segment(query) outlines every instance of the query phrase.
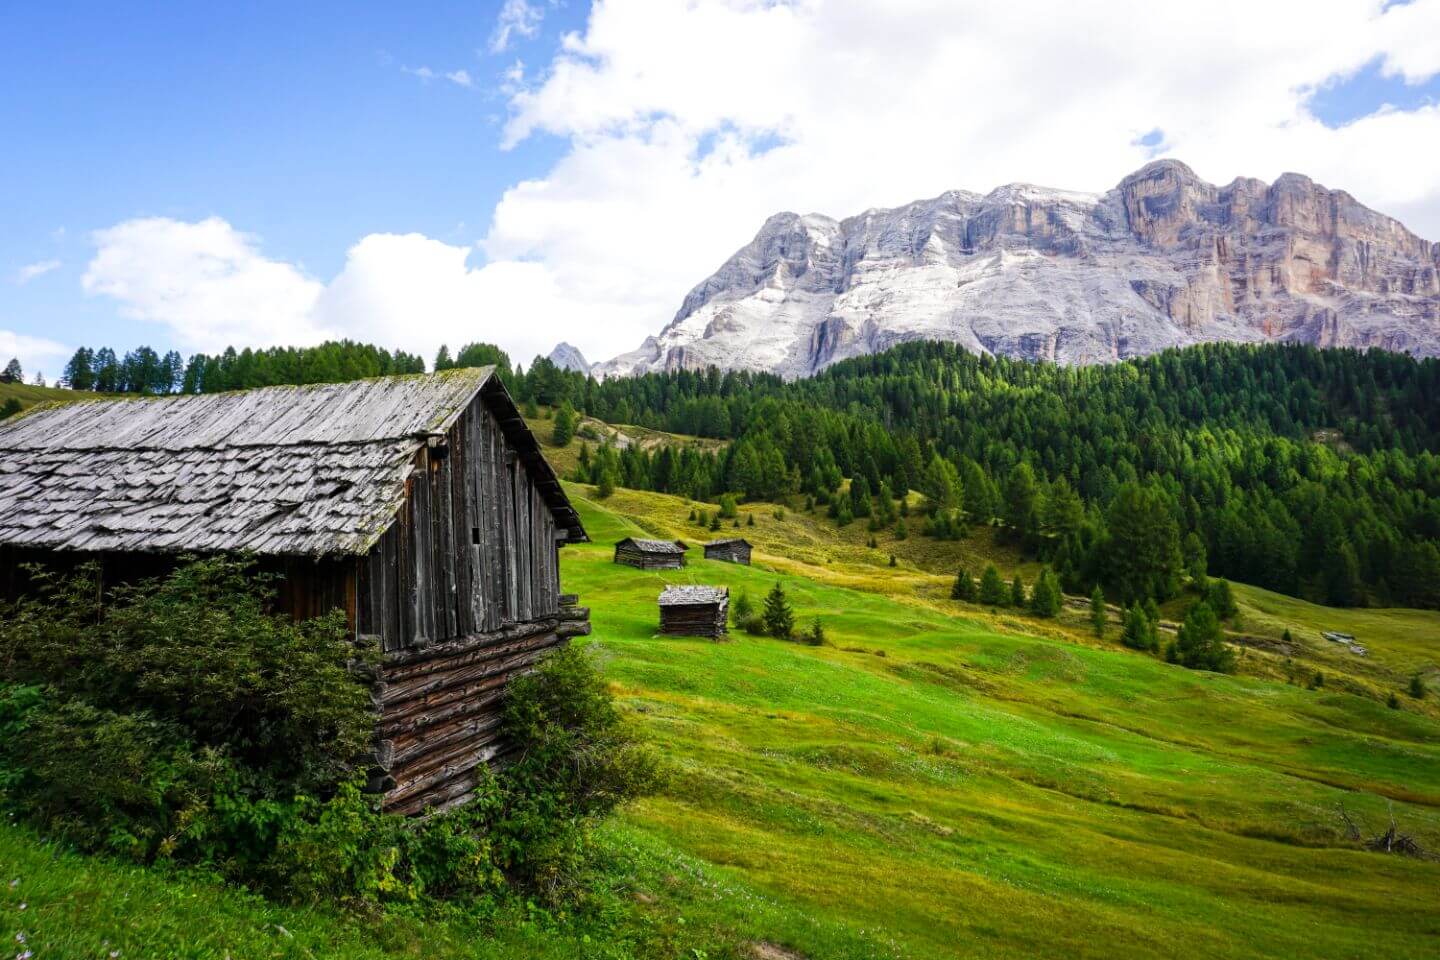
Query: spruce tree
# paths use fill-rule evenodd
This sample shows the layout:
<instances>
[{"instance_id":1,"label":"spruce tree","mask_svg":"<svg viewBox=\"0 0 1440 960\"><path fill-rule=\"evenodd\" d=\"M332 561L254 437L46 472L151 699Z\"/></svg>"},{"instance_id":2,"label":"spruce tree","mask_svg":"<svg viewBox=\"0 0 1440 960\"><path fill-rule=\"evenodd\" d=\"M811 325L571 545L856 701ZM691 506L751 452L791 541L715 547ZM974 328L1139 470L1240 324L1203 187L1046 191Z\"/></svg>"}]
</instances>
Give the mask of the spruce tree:
<instances>
[{"instance_id":1,"label":"spruce tree","mask_svg":"<svg viewBox=\"0 0 1440 960\"><path fill-rule=\"evenodd\" d=\"M810 629L805 636L805 640L808 645L815 646L823 646L826 641L826 636L820 619L817 616L813 621Z\"/></svg>"},{"instance_id":2,"label":"spruce tree","mask_svg":"<svg viewBox=\"0 0 1440 960\"><path fill-rule=\"evenodd\" d=\"M1125 613L1122 631L1122 643L1127 647L1139 650L1155 650L1156 637L1153 628L1141 607L1137 604L1133 604Z\"/></svg>"},{"instance_id":3,"label":"spruce tree","mask_svg":"<svg viewBox=\"0 0 1440 960\"><path fill-rule=\"evenodd\" d=\"M1014 577L1010 586L1010 604L1018 609L1024 609L1027 601L1027 596L1024 584L1018 572Z\"/></svg>"},{"instance_id":4,"label":"spruce tree","mask_svg":"<svg viewBox=\"0 0 1440 960\"><path fill-rule=\"evenodd\" d=\"M1227 579L1220 578L1210 582L1206 596L1207 601L1220 619L1224 620L1234 617L1238 612L1238 607L1234 599L1232 589Z\"/></svg>"},{"instance_id":5,"label":"spruce tree","mask_svg":"<svg viewBox=\"0 0 1440 960\"><path fill-rule=\"evenodd\" d=\"M573 437L576 425L575 411L567 401L561 404L555 415L553 423L552 443L557 446L567 446Z\"/></svg>"},{"instance_id":6,"label":"spruce tree","mask_svg":"<svg viewBox=\"0 0 1440 960\"><path fill-rule=\"evenodd\" d=\"M781 583L777 581L765 600L763 617L766 630L769 635L778 639L790 640L793 634L794 624L793 611L786 596Z\"/></svg>"},{"instance_id":7,"label":"spruce tree","mask_svg":"<svg viewBox=\"0 0 1440 960\"><path fill-rule=\"evenodd\" d=\"M978 595L975 582L965 569L961 568L958 572L952 587L951 598L967 602L975 602Z\"/></svg>"},{"instance_id":8,"label":"spruce tree","mask_svg":"<svg viewBox=\"0 0 1440 960\"><path fill-rule=\"evenodd\" d=\"M1042 570L1031 593L1030 610L1034 615L1044 618L1053 618L1059 615L1062 599L1058 581L1052 571L1047 567Z\"/></svg>"},{"instance_id":9,"label":"spruce tree","mask_svg":"<svg viewBox=\"0 0 1440 960\"><path fill-rule=\"evenodd\" d=\"M1225 646L1219 620L1214 611L1207 602L1202 601L1195 604L1188 613L1177 635L1175 648L1177 661L1188 668L1231 673L1235 667L1233 653Z\"/></svg>"},{"instance_id":10,"label":"spruce tree","mask_svg":"<svg viewBox=\"0 0 1440 960\"><path fill-rule=\"evenodd\" d=\"M991 563L986 565L981 577L979 589L979 603L990 606L1003 606L1009 597L1004 583L995 565Z\"/></svg>"},{"instance_id":11,"label":"spruce tree","mask_svg":"<svg viewBox=\"0 0 1440 960\"><path fill-rule=\"evenodd\" d=\"M1409 696L1417 700L1422 699L1426 696L1427 689L1423 679L1419 673L1415 673L1410 679L1408 690Z\"/></svg>"},{"instance_id":12,"label":"spruce tree","mask_svg":"<svg viewBox=\"0 0 1440 960\"><path fill-rule=\"evenodd\" d=\"M1092 592L1090 599L1090 618L1093 631L1096 637L1104 637L1107 618L1104 593L1098 584Z\"/></svg>"}]
</instances>

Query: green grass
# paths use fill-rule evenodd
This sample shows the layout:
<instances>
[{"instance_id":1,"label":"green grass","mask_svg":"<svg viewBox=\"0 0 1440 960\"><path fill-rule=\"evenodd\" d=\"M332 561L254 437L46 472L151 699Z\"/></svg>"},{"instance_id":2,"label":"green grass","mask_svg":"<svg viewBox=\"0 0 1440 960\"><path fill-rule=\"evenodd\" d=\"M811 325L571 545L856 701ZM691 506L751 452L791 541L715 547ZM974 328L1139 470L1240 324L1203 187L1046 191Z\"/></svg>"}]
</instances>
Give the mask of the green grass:
<instances>
[{"instance_id":1,"label":"green grass","mask_svg":"<svg viewBox=\"0 0 1440 960\"><path fill-rule=\"evenodd\" d=\"M491 918L367 919L276 906L200 878L159 874L58 853L16 827L0 828L0 868L22 879L14 894L0 885L2 926L27 929L39 957L99 956L105 939L129 956L752 957L758 943L813 958L1036 956L1407 957L1431 954L1440 930L1440 863L1361 852L1339 833L1338 804L1377 827L1390 812L1429 849L1440 849L1440 726L1432 700L1388 710L1378 696L1415 671L1433 671L1440 657L1436 615L1412 611L1336 611L1240 586L1241 632L1272 639L1289 627L1298 645L1291 662L1332 676L1320 691L1283 682L1284 657L1251 649L1233 678L1182 670L1090 634L1083 610L1051 622L949 602L947 572L959 556L1014 558L984 530L956 545L912 537L898 569L863 543L868 532L762 506L743 533L759 546L753 568L706 561L692 548L686 570L650 574L611 563L613 541L639 531L708 539L685 521L689 502L625 490L603 503L569 486L594 542L562 550L563 583L591 607L594 635L586 641L618 696L663 750L674 776L662 794L631 806L598 832L602 858L590 900L569 918L535 918L518 906ZM758 600L779 580L793 600L802 627L819 615L832 643L816 648L736 634L726 643L656 636L656 597L665 582L723 583ZM1340 653L1318 637L1319 629L1348 630L1371 649L1366 659Z\"/></svg>"},{"instance_id":2,"label":"green grass","mask_svg":"<svg viewBox=\"0 0 1440 960\"><path fill-rule=\"evenodd\" d=\"M681 573L646 573L612 565L609 546L634 529L668 528L684 504L630 492L602 506L580 503L594 543L565 550L564 582L593 605L594 646L618 689L670 754L680 774L668 795L638 805L624 816L635 829L728 870L740 881L882 937L897 954L919 956L1044 955L1415 956L1440 929L1440 864L1382 857L1354 850L1338 833L1338 804L1377 824L1391 801L1402 826L1440 848L1440 725L1423 711L1392 711L1366 697L1263 680L1195 673L1054 627L925 598L888 596L876 583L886 576L840 554L819 565L763 553L752 569L696 559ZM834 646L816 649L743 635L721 644L655 636L655 596L667 580L724 584L758 598L778 579L792 595L801 624L821 615ZM1375 629L1369 639L1376 658L1440 656L1440 640L1391 651L1392 636ZM925 575L904 572L892 582L899 593L927 585ZM803 953L830 956L799 937L788 944Z\"/></svg>"},{"instance_id":3,"label":"green grass","mask_svg":"<svg viewBox=\"0 0 1440 960\"><path fill-rule=\"evenodd\" d=\"M66 401L95 398L102 395L84 391L73 391L68 389L52 387L41 387L27 384L13 383L0 383L0 406L13 397L19 401L23 409L41 402L53 400Z\"/></svg>"}]
</instances>

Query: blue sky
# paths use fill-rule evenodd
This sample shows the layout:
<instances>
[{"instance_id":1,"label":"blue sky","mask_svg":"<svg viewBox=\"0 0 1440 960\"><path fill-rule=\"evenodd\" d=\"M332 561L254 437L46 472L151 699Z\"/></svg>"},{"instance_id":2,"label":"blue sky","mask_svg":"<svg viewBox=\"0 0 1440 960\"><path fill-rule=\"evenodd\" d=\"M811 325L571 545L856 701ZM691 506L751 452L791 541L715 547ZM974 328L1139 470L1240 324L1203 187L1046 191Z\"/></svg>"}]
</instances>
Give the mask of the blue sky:
<instances>
[{"instance_id":1,"label":"blue sky","mask_svg":"<svg viewBox=\"0 0 1440 960\"><path fill-rule=\"evenodd\" d=\"M305 2L234 4L11 4L0 20L0 115L4 124L0 179L8 185L0 247L0 268L7 276L25 265L60 259L60 268L0 293L0 323L68 342L129 341L150 332L117 318L114 303L75 294L90 251L89 232L132 217L162 216L188 220L220 215L265 238L266 252L326 278L340 269L347 247L369 231L416 232L458 243L474 243L484 234L490 214L505 187L557 160L564 142L552 137L533 138L507 152L497 148L506 105L497 78L518 58L553 47L559 33L582 25L583 7L550 8L535 37L513 36L508 50L491 53L500 3L362 4ZM474 79L467 89L441 75L461 69ZM424 67L438 74L428 81L407 71Z\"/></svg>"},{"instance_id":2,"label":"blue sky","mask_svg":"<svg viewBox=\"0 0 1440 960\"><path fill-rule=\"evenodd\" d=\"M1012 180L1101 192L1154 156L1179 156L1212 182L1300 170L1440 240L1440 108L1440 0L1213 0L1201 18L1192 5L1119 0L1099 6L1040 0L1005 5L969 0L506 0L468 3L7 4L0 15L0 348L51 374L78 344L193 350L350 336L429 354L440 342L492 339L523 359L567 338L597 360L629 348L667 322L686 293L782 208L842 215L960 188L983 191Z\"/></svg>"}]
</instances>

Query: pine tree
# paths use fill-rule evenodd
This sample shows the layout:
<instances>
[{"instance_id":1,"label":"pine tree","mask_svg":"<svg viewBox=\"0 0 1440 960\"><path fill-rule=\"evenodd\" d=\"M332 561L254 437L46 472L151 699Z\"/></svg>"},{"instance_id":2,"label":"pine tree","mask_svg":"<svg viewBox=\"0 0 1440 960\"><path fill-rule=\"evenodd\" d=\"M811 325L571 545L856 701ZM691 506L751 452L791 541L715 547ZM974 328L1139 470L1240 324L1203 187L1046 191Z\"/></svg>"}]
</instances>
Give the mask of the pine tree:
<instances>
[{"instance_id":1,"label":"pine tree","mask_svg":"<svg viewBox=\"0 0 1440 960\"><path fill-rule=\"evenodd\" d=\"M552 443L556 446L567 446L573 437L576 426L575 411L567 401L561 404L557 411L553 422Z\"/></svg>"},{"instance_id":2,"label":"pine tree","mask_svg":"<svg viewBox=\"0 0 1440 960\"><path fill-rule=\"evenodd\" d=\"M1018 609L1024 609L1027 601L1027 596L1024 584L1018 572L1014 577L1010 586L1010 604Z\"/></svg>"},{"instance_id":3,"label":"pine tree","mask_svg":"<svg viewBox=\"0 0 1440 960\"><path fill-rule=\"evenodd\" d=\"M756 525L753 514L747 514L746 526L752 527ZM778 508L775 512L775 518L778 520L784 520L784 513L783 508Z\"/></svg>"},{"instance_id":4,"label":"pine tree","mask_svg":"<svg viewBox=\"0 0 1440 960\"><path fill-rule=\"evenodd\" d=\"M897 540L905 540L908 536L908 529L904 519L900 518L896 523L894 531L894 535Z\"/></svg>"},{"instance_id":5,"label":"pine tree","mask_svg":"<svg viewBox=\"0 0 1440 960\"><path fill-rule=\"evenodd\" d=\"M1157 636L1152 625L1139 604L1133 604L1125 613L1122 631L1122 643L1127 647L1139 650L1158 650Z\"/></svg>"},{"instance_id":6,"label":"pine tree","mask_svg":"<svg viewBox=\"0 0 1440 960\"><path fill-rule=\"evenodd\" d=\"M952 599L968 602L975 602L978 596L978 591L975 581L969 574L967 570L962 567L958 571L952 586L951 595Z\"/></svg>"},{"instance_id":7,"label":"pine tree","mask_svg":"<svg viewBox=\"0 0 1440 960\"><path fill-rule=\"evenodd\" d=\"M898 566L898 562L895 554L889 554L889 567L894 568Z\"/></svg>"},{"instance_id":8,"label":"pine tree","mask_svg":"<svg viewBox=\"0 0 1440 960\"><path fill-rule=\"evenodd\" d=\"M1003 606L1009 597L1004 583L996 567L992 563L985 566L980 581L978 598L980 603L989 606Z\"/></svg>"},{"instance_id":9,"label":"pine tree","mask_svg":"<svg viewBox=\"0 0 1440 960\"><path fill-rule=\"evenodd\" d=\"M1238 607L1235 602L1230 584L1226 579L1221 578L1210 582L1206 597L1208 603L1219 618L1223 620L1231 618L1238 614Z\"/></svg>"},{"instance_id":10,"label":"pine tree","mask_svg":"<svg viewBox=\"0 0 1440 960\"><path fill-rule=\"evenodd\" d=\"M1031 613L1042 618L1053 618L1059 615L1062 600L1058 582L1053 572L1047 567L1041 570L1031 594L1030 605Z\"/></svg>"},{"instance_id":11,"label":"pine tree","mask_svg":"<svg viewBox=\"0 0 1440 960\"><path fill-rule=\"evenodd\" d=\"M826 642L826 636L820 619L817 616L813 621L810 629L806 634L804 639L807 644L813 646L823 646Z\"/></svg>"},{"instance_id":12,"label":"pine tree","mask_svg":"<svg viewBox=\"0 0 1440 960\"><path fill-rule=\"evenodd\" d=\"M607 468L601 472L597 486L596 493L597 497L601 499L607 499L614 494L616 483L616 478L613 469Z\"/></svg>"},{"instance_id":13,"label":"pine tree","mask_svg":"<svg viewBox=\"0 0 1440 960\"><path fill-rule=\"evenodd\" d=\"M8 362L0 374L0 382L23 383L23 370L20 363L17 358L12 358Z\"/></svg>"},{"instance_id":14,"label":"pine tree","mask_svg":"<svg viewBox=\"0 0 1440 960\"><path fill-rule=\"evenodd\" d=\"M1103 590L1097 585L1092 592L1090 600L1090 616L1092 629L1096 637L1103 637L1105 632L1107 617Z\"/></svg>"},{"instance_id":15,"label":"pine tree","mask_svg":"<svg viewBox=\"0 0 1440 960\"><path fill-rule=\"evenodd\" d=\"M439 349L435 358L433 368L437 372L454 368L455 364L448 349L447 345L442 344Z\"/></svg>"},{"instance_id":16,"label":"pine tree","mask_svg":"<svg viewBox=\"0 0 1440 960\"><path fill-rule=\"evenodd\" d=\"M1427 689L1423 679L1419 673L1415 673L1410 679L1408 690L1409 696L1417 700L1422 699L1426 696Z\"/></svg>"},{"instance_id":17,"label":"pine tree","mask_svg":"<svg viewBox=\"0 0 1440 960\"><path fill-rule=\"evenodd\" d=\"M711 518L709 528L712 531L718 531L721 527L721 519L718 510Z\"/></svg>"},{"instance_id":18,"label":"pine tree","mask_svg":"<svg viewBox=\"0 0 1440 960\"><path fill-rule=\"evenodd\" d=\"M1201 601L1193 605L1178 633L1175 644L1177 661L1188 668L1228 673L1234 670L1234 658L1232 652L1225 646L1219 620L1208 602Z\"/></svg>"},{"instance_id":19,"label":"pine tree","mask_svg":"<svg viewBox=\"0 0 1440 960\"><path fill-rule=\"evenodd\" d=\"M792 638L794 627L793 611L781 584L778 580L765 599L763 618L767 633L774 638L787 640Z\"/></svg>"}]
</instances>

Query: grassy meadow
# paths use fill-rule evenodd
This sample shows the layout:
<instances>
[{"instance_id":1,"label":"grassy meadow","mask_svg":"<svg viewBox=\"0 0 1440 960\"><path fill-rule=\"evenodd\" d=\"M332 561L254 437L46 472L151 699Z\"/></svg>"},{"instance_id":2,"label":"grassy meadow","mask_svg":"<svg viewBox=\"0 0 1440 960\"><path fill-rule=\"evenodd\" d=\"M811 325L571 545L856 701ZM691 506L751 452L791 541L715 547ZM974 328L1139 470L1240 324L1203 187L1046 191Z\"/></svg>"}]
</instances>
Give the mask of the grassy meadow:
<instances>
[{"instance_id":1,"label":"grassy meadow","mask_svg":"<svg viewBox=\"0 0 1440 960\"><path fill-rule=\"evenodd\" d=\"M741 526L713 534L689 522L690 501L626 489L601 502L589 486L567 485L593 541L562 550L562 582L592 610L591 650L620 700L666 756L669 785L598 829L600 856L587 900L565 917L514 906L497 916L355 917L324 909L284 908L195 875L146 871L64 853L17 826L0 826L0 935L25 934L37 957L309 957L434 957L937 958L999 956L1416 957L1432 954L1440 936L1440 863L1364 852L1342 836L1339 805L1378 832L1390 814L1430 850L1440 850L1440 691L1418 702L1402 694L1412 672L1435 677L1440 660L1440 613L1328 609L1237 584L1241 634L1269 643L1291 630L1289 652L1247 645L1235 677L1193 672L1120 647L1117 623L1096 639L1083 609L1068 609L1054 622L949 601L950 570L994 560L1009 577L1016 557L987 527L954 544L885 535L873 550L862 521L840 531L823 517L761 504L741 506ZM757 602L779 581L804 628L819 616L829 640L817 648L734 632L726 643L657 636L656 596L666 582L723 584ZM612 564L613 542L635 533L683 537L692 545L686 570L652 574ZM698 543L737 532L757 544L754 567L704 561ZM1321 629L1353 632L1370 652L1362 659L1320 638ZM1327 679L1318 689L1300 682L1319 670ZM1401 691L1400 710L1385 706L1389 692Z\"/></svg>"}]
</instances>

